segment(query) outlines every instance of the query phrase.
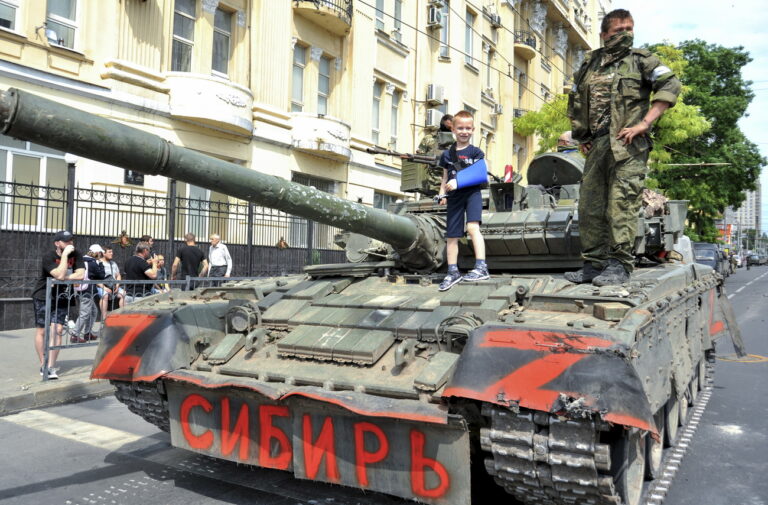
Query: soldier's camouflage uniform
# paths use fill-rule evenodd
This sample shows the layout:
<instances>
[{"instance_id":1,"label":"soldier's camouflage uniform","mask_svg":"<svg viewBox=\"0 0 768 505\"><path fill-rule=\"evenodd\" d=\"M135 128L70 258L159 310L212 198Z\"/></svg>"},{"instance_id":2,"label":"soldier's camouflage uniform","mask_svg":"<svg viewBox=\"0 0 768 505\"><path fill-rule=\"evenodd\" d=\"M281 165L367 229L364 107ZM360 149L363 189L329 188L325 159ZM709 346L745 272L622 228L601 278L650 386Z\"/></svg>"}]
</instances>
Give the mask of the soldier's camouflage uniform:
<instances>
[{"instance_id":1,"label":"soldier's camouflage uniform","mask_svg":"<svg viewBox=\"0 0 768 505\"><path fill-rule=\"evenodd\" d=\"M652 91L654 101L663 101L674 105L681 90L680 82L669 68L663 65L656 56L646 50L632 48L623 56L611 57L602 48L589 53L574 79L575 85L569 95L568 114L572 124L572 138L582 143L592 142L585 164L583 181L580 188L579 211L579 230L584 260L601 270L609 258L618 259L628 272L632 271L634 257L632 253L651 143L646 135L635 137L632 143L626 146L616 138L622 128L635 126L640 123L649 109Z\"/></svg>"},{"instance_id":2,"label":"soldier's camouflage uniform","mask_svg":"<svg viewBox=\"0 0 768 505\"><path fill-rule=\"evenodd\" d=\"M449 132L443 132L437 131L423 137L416 150L417 154L436 156L438 160L444 150L448 149L454 141L452 134ZM442 180L443 168L436 165L428 167L428 182L429 188L434 190L435 194L439 193Z\"/></svg>"}]
</instances>

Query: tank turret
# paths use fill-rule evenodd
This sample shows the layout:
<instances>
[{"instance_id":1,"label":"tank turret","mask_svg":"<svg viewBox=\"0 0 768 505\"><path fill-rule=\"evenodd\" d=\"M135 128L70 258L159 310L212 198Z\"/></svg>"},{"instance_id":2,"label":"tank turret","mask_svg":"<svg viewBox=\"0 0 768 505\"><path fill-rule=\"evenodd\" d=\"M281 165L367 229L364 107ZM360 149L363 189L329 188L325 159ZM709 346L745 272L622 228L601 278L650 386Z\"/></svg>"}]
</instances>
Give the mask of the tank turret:
<instances>
[{"instance_id":1,"label":"tank turret","mask_svg":"<svg viewBox=\"0 0 768 505\"><path fill-rule=\"evenodd\" d=\"M438 271L445 264L445 244L443 236L445 208L428 199L398 204L389 212L369 207L172 144L156 135L15 89L0 93L0 117L3 133L119 167L152 175L161 175L200 186L251 202L347 230L337 243L346 247L351 262L418 273ZM535 158L528 169L529 187L524 187L515 182L493 182L484 198L484 212L481 230L485 239L488 267L495 271L577 268L581 263L577 208L578 188L584 161L576 154L548 153ZM653 217L640 216L635 250L638 255L652 255L664 249L670 250L683 231L685 202L667 202ZM466 268L473 264L472 244L467 240L460 243L459 267ZM423 156L415 161L422 164L427 162Z\"/></svg>"}]
</instances>

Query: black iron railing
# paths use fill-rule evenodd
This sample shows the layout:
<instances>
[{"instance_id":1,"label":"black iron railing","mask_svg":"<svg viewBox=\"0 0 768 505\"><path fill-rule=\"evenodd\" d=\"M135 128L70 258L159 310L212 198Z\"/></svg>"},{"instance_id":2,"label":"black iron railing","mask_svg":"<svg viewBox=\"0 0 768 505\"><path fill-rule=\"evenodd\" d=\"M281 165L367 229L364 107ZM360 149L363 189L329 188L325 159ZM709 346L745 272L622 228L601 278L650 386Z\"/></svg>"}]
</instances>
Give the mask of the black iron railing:
<instances>
[{"instance_id":1,"label":"black iron railing","mask_svg":"<svg viewBox=\"0 0 768 505\"><path fill-rule=\"evenodd\" d=\"M513 112L515 118L516 118L520 117L529 112L529 110L520 108L515 108Z\"/></svg>"},{"instance_id":2,"label":"black iron railing","mask_svg":"<svg viewBox=\"0 0 768 505\"><path fill-rule=\"evenodd\" d=\"M523 31L518 30L514 32L515 43L525 44L529 46L535 50L537 46L536 37L531 32Z\"/></svg>"},{"instance_id":3,"label":"black iron railing","mask_svg":"<svg viewBox=\"0 0 768 505\"><path fill-rule=\"evenodd\" d=\"M337 12L338 16L347 23L351 25L352 12L352 0L294 0L295 5L304 4L312 4L319 8L321 6Z\"/></svg>"},{"instance_id":4,"label":"black iron railing","mask_svg":"<svg viewBox=\"0 0 768 505\"><path fill-rule=\"evenodd\" d=\"M121 266L132 254L139 237L147 233L154 238L154 250L165 256L169 268L186 232L194 233L203 252L207 251L209 234L219 234L230 250L234 265L233 276L267 276L300 272L305 264L342 262L345 254L332 242L336 228L242 201L234 201L223 195L213 193L207 198L191 198L176 196L176 183L171 183L169 193L156 193L146 190L78 188L70 192L66 188L0 181L0 253L5 259L5 266L0 275L0 298L28 297L39 273L42 253L53 248L52 237L57 230L66 229L71 222L77 250L86 251L92 243L113 247L117 263Z\"/></svg>"}]
</instances>

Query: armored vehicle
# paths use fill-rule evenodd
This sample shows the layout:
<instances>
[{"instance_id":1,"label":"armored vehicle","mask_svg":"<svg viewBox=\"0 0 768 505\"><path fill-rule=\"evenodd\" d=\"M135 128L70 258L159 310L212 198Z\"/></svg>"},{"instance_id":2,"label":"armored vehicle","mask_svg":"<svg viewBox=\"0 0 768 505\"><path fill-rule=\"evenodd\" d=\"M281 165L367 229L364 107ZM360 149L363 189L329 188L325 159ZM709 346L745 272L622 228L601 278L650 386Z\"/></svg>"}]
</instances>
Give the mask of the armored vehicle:
<instances>
[{"instance_id":1,"label":"armored vehicle","mask_svg":"<svg viewBox=\"0 0 768 505\"><path fill-rule=\"evenodd\" d=\"M685 203L666 202L639 218L636 251L645 263L622 286L575 285L563 279L561 271L580 266L577 206L581 161L559 153L537 158L528 171L529 186L495 182L489 186L482 226L492 280L462 284L442 294L436 287L445 270L444 209L429 199L400 203L387 213L172 145L156 136L16 90L0 95L1 132L119 167L167 176L348 230L338 240L347 247L348 263L307 267L303 275L232 282L223 286L151 296L112 313L106 320L91 377L113 381L117 397L133 411L170 434L173 445L219 458L288 471L299 477L378 491L432 504L469 504L473 491L487 492L486 478L527 504L635 504L664 495L659 477L667 455L689 420L689 406L702 406L717 337L731 336L738 345L739 337L720 276L706 266L674 260L671 251L684 226ZM470 266L470 244L463 244L462 266Z\"/></svg>"}]
</instances>

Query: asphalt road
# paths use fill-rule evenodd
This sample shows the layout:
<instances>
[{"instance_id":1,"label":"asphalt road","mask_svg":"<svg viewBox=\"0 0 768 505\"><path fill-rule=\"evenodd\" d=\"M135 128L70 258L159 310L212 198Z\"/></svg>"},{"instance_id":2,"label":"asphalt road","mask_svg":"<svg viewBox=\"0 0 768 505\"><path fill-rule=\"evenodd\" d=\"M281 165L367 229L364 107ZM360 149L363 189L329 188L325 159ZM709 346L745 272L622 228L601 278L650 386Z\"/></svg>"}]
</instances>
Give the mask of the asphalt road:
<instances>
[{"instance_id":1,"label":"asphalt road","mask_svg":"<svg viewBox=\"0 0 768 505\"><path fill-rule=\"evenodd\" d=\"M0 420L0 503L30 505L173 504L265 504L388 505L412 503L383 495L294 479L288 473L240 466L199 456L171 447L168 435L141 420L111 397L43 410L29 410ZM768 266L740 270L726 281L726 285L751 357L748 361L737 361L728 342L720 342L715 373L715 387L707 409L665 501L665 505L768 505L768 344Z\"/></svg>"}]
</instances>

